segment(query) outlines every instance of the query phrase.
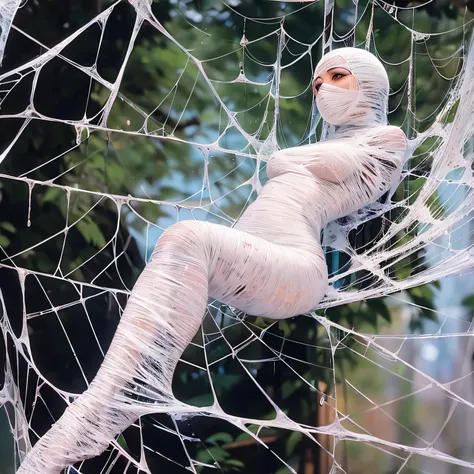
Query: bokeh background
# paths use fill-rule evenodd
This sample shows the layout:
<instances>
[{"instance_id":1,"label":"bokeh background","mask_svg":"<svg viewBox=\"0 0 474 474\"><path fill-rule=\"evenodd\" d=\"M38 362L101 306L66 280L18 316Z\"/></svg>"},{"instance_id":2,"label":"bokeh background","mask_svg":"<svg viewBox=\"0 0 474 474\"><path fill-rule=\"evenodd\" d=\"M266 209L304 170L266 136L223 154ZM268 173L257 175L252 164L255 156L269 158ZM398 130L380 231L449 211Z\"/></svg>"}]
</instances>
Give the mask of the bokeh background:
<instances>
[{"instance_id":1,"label":"bokeh background","mask_svg":"<svg viewBox=\"0 0 474 474\"><path fill-rule=\"evenodd\" d=\"M57 55L44 64L33 62L113 5L110 1L29 0L18 10L8 39L0 75L32 60L30 67L4 78L1 89L0 162L0 282L3 299L1 318L4 338L0 338L0 388L15 382L17 408L24 411L33 444L65 409L64 393L81 393L93 377L111 340L129 292L164 228L181 219L202 219L230 226L256 194L251 179L256 168L255 150L241 131L264 141L276 128L280 147L302 144L323 133L313 103L310 84L314 66L327 45L365 45L385 61L392 88L390 121L413 137L433 123L461 66L474 8L473 0L438 0L424 4L399 0L390 4L344 0L305 3L269 1L163 0L152 3L153 12L170 37L145 22L135 37L136 13L128 1L118 2L109 15L87 27ZM447 384L468 402L474 404L471 319L474 311L474 280L472 275L459 275L380 299L360 301L317 313L360 334L372 334L397 359L371 347L368 339L326 330L321 323L305 315L276 323L256 316L244 319L213 301L202 331L185 353L176 373L174 388L177 397L193 405L209 406L216 398L227 414L262 420L274 418L276 409L261 392L301 425L326 426L338 419L347 429L415 448L433 447L463 461L474 462L473 409L454 400L430 381ZM261 442L229 422L202 415L179 421L167 415L143 417L140 427L131 428L118 439L118 446L136 460L143 446L151 473L190 473L188 454L197 473L236 472L251 474L328 474L336 461L347 473L467 473L470 468L370 442L340 441L331 436L317 435L313 441L300 432L247 425ZM441 248L471 245L473 228L468 219L461 226L394 268L401 278L436 260ZM0 412L0 474L13 474L18 460L18 417L10 399ZM81 467L83 473L138 473L123 456L111 451ZM429 172L429 160L402 184L394 198L416 194ZM377 221L361 227L352 241L363 249L380 233L385 222ZM109 87L120 77L121 84L105 125L103 107L109 103ZM36 369L21 354L21 334L27 333ZM345 257L328 252L330 272L339 272ZM440 205L458 191L446 185L436 197ZM224 105L237 114L242 131L230 126ZM200 69L171 38L200 60ZM275 96L281 112L275 125ZM273 79L276 70L281 77L278 90ZM53 385L42 384L38 371Z\"/></svg>"}]
</instances>

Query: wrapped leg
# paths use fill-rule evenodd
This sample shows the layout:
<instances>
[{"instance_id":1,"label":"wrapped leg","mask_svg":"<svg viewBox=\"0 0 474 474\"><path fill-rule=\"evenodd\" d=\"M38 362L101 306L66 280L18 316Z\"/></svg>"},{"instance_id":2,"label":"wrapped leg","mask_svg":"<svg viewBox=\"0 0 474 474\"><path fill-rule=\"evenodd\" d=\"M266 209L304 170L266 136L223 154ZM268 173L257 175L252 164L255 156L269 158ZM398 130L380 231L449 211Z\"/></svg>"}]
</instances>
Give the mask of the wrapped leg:
<instances>
[{"instance_id":1,"label":"wrapped leg","mask_svg":"<svg viewBox=\"0 0 474 474\"><path fill-rule=\"evenodd\" d=\"M181 229L179 225L170 228L160 240L150 261L136 283L104 361L96 376L86 391L70 406L53 426L36 444L23 461L17 474L56 474L68 465L101 454L114 437L131 425L140 415L179 404L173 397L171 386L175 367L182 353L199 328L206 309L208 294L208 260L203 243L207 238L198 227Z\"/></svg>"},{"instance_id":2,"label":"wrapped leg","mask_svg":"<svg viewBox=\"0 0 474 474\"><path fill-rule=\"evenodd\" d=\"M324 294L327 283L326 264L318 247L303 250L275 244L245 232L216 225L194 221L186 221L171 227L163 234L149 263L137 281L104 362L90 386L65 412L61 418L27 455L17 474L57 474L68 465L100 454L114 437L124 430L142 414L176 408L181 404L172 396L172 379L177 362L199 328L206 310L208 294L251 314L259 314L279 318L292 316L312 309Z\"/></svg>"}]
</instances>

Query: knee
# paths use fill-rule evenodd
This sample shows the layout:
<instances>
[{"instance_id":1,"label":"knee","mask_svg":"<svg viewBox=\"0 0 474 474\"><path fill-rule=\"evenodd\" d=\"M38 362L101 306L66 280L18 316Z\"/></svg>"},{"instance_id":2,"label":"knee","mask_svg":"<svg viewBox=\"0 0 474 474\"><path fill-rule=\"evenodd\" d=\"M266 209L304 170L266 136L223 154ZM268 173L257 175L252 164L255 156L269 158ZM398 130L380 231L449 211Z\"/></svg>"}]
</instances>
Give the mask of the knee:
<instances>
[{"instance_id":1,"label":"knee","mask_svg":"<svg viewBox=\"0 0 474 474\"><path fill-rule=\"evenodd\" d=\"M168 227L163 233L159 239L152 255L152 259L160 250L175 253L182 256L195 256L201 251L205 251L209 243L209 228L207 223L199 221L182 221Z\"/></svg>"}]
</instances>

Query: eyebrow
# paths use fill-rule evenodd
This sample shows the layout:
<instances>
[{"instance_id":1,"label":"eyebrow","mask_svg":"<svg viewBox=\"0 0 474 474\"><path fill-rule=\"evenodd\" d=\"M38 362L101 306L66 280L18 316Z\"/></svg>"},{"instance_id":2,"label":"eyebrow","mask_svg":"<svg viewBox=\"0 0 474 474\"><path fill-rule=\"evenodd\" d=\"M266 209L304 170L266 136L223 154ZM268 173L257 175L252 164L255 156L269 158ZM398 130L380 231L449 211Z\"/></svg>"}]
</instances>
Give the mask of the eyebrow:
<instances>
[{"instance_id":1,"label":"eyebrow","mask_svg":"<svg viewBox=\"0 0 474 474\"><path fill-rule=\"evenodd\" d=\"M344 67L340 67L336 66L337 67L333 67L327 70L327 72L329 72L335 69L342 69L346 71L350 74L353 74L348 69ZM314 80L313 82L314 82L318 79L322 77L321 76L317 76Z\"/></svg>"}]
</instances>

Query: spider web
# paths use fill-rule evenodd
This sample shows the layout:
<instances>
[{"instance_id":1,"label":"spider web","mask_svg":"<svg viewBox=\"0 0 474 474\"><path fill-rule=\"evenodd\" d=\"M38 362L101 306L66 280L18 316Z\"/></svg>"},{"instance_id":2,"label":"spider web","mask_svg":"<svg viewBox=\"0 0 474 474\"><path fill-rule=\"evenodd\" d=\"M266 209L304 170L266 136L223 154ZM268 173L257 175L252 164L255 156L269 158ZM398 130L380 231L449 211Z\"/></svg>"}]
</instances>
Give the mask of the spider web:
<instances>
[{"instance_id":1,"label":"spider web","mask_svg":"<svg viewBox=\"0 0 474 474\"><path fill-rule=\"evenodd\" d=\"M166 226L183 219L201 219L232 226L265 182L265 161L278 148L314 142L325 134L311 95L312 71L321 54L340 45L367 47L384 62L392 83L390 123L400 125L411 139L411 154L399 186L383 200L326 228L323 239L332 273L330 290L315 313L287 321L276 322L245 316L212 300L201 331L184 354L176 372L175 396L197 409L145 417L119 437L105 454L75 467L81 473L253 471L233 453L249 445L256 459L264 459L269 473L303 472L294 447L318 448L318 472L361 472L360 452L381 472L461 472L474 468L473 455L460 425L472 416L472 326L468 315L446 308L425 306L434 289L426 285L444 277L460 295L458 274L468 281L472 258L474 51L470 45L470 19L461 14L444 22L430 23L423 7L397 7L383 2L259 3L254 12L245 2L207 3L199 8L188 2L174 1L166 22L160 21L159 4L133 0L113 3L52 46L33 33L20 16L30 3L0 1L0 52L6 47L0 79L2 138L0 179L5 196L23 196L6 202L11 212L22 216L22 229L2 217L2 230L12 241L2 241L2 317L4 377L0 394L11 434L11 465L18 466L26 452L91 381L102 360L136 278ZM103 52L118 25L130 28L113 72L104 68ZM361 307L376 315L390 312L395 325L375 331L353 318ZM67 90L74 81L82 81L84 94L68 94L66 108L41 100L46 91ZM153 64L160 64L162 75L147 97L140 97L132 85L151 80ZM433 369L440 347L457 348L449 371ZM9 58L9 46L20 40L34 51L26 62ZM247 403L234 406L225 401L244 379ZM292 395L297 391L317 406L294 412ZM85 37L95 37L95 49L78 54ZM411 331L420 314L428 315L432 322ZM230 30L225 39L216 36L215 24ZM377 392L372 386L375 379L385 387ZM459 444L447 442L457 430ZM370 237L361 243L360 235L371 229ZM377 298L386 296L387 311ZM310 30L300 27L312 19ZM389 48L383 36L394 39ZM439 417L431 414L442 405Z\"/></svg>"}]
</instances>

